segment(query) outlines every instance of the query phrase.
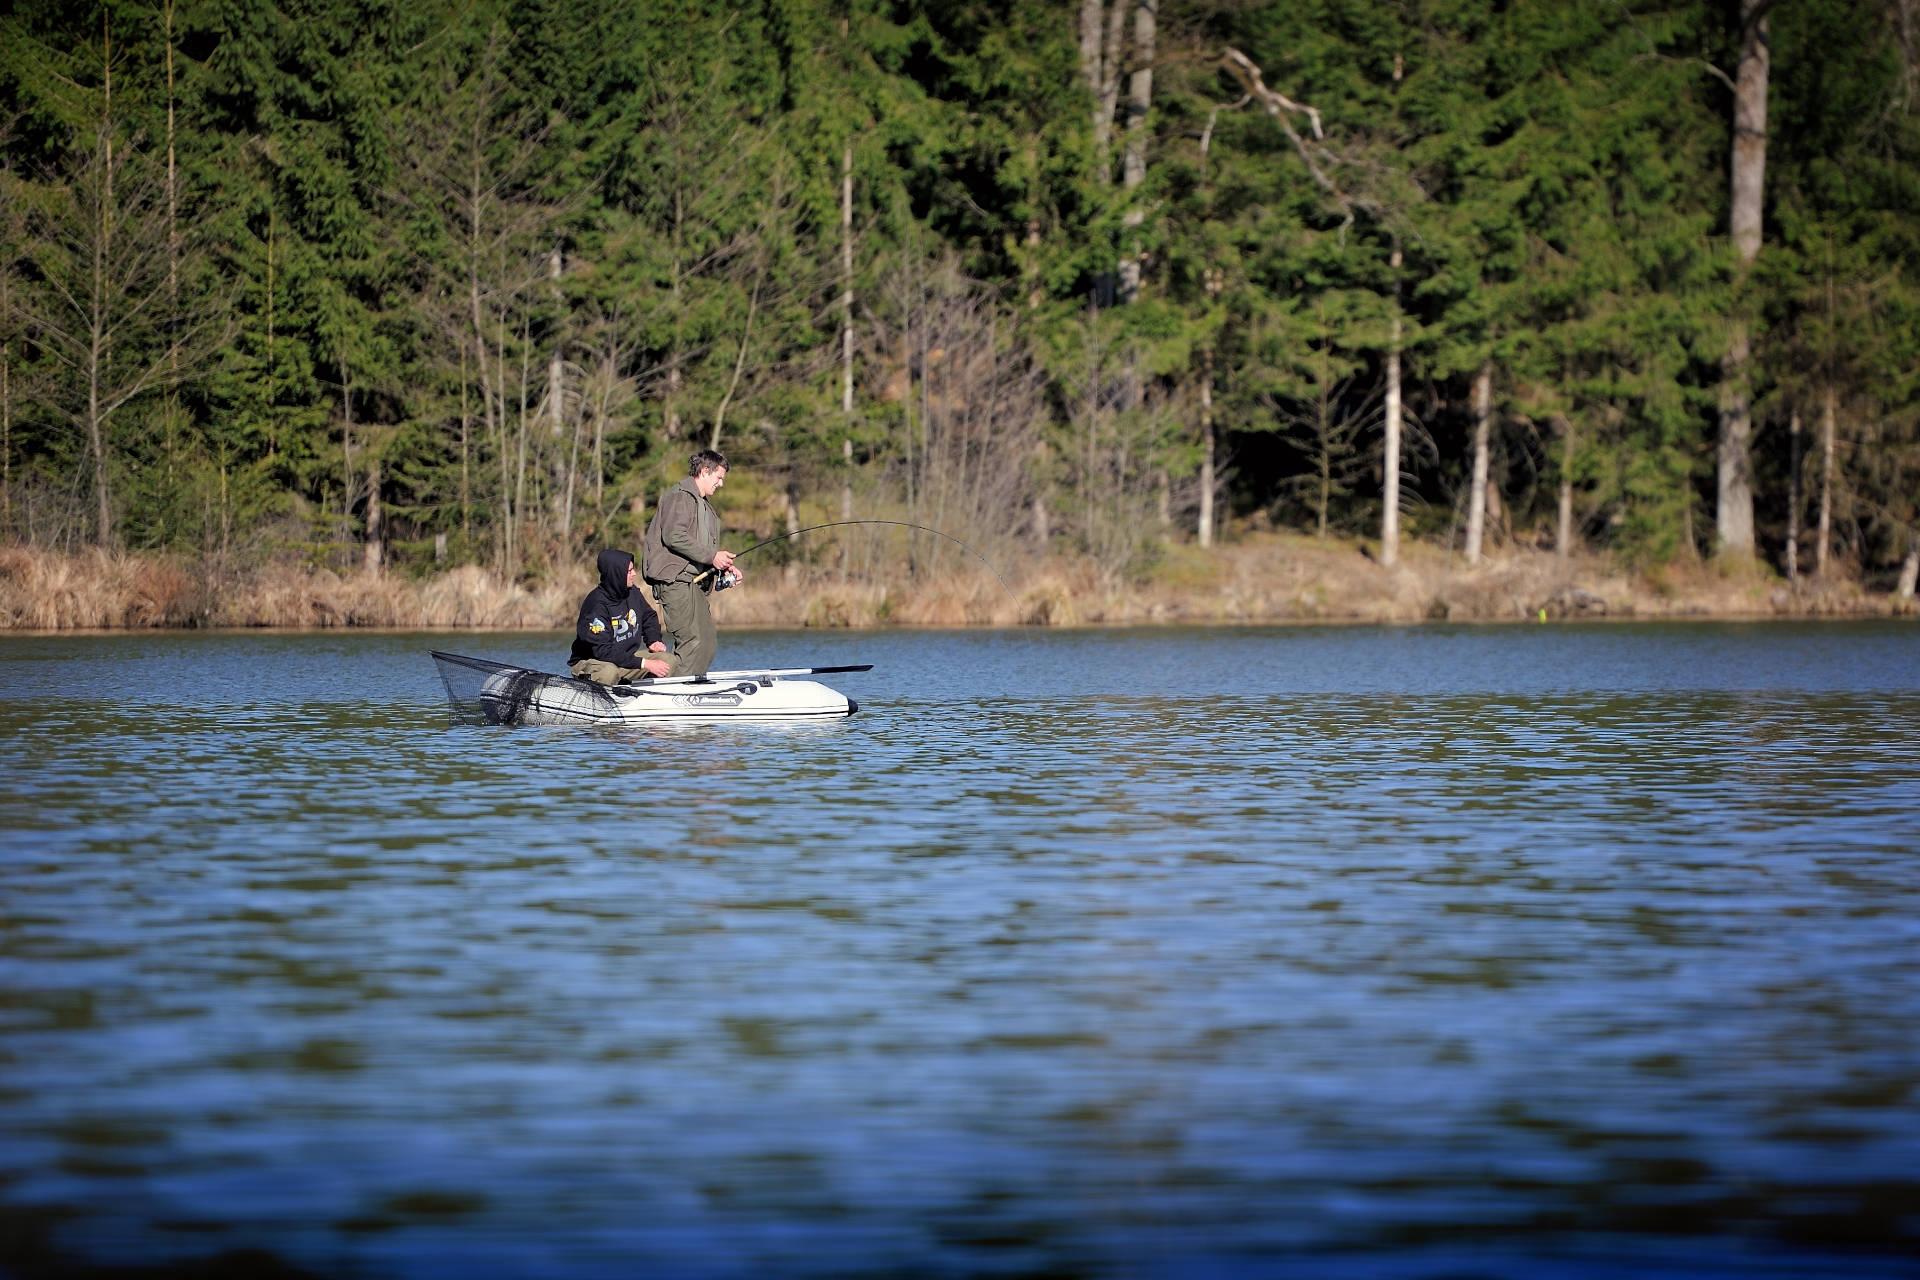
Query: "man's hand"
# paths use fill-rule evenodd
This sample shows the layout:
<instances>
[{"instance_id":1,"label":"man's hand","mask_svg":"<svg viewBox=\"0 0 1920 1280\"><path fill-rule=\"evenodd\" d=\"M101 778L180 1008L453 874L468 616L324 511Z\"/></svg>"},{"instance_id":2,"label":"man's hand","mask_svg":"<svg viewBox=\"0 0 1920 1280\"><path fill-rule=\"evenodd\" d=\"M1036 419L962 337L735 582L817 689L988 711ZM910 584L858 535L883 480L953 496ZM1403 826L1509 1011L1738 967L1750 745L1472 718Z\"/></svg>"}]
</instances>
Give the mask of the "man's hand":
<instances>
[{"instance_id":1,"label":"man's hand","mask_svg":"<svg viewBox=\"0 0 1920 1280\"><path fill-rule=\"evenodd\" d=\"M717 552L712 563L716 570L723 573L734 569L735 553L724 550Z\"/></svg>"},{"instance_id":2,"label":"man's hand","mask_svg":"<svg viewBox=\"0 0 1920 1280\"><path fill-rule=\"evenodd\" d=\"M642 660L641 665L642 669L652 676L659 678L668 676L672 669L670 662L664 659L656 658L647 658Z\"/></svg>"},{"instance_id":3,"label":"man's hand","mask_svg":"<svg viewBox=\"0 0 1920 1280\"><path fill-rule=\"evenodd\" d=\"M662 641L654 641L648 647L650 652L667 652L667 645Z\"/></svg>"}]
</instances>

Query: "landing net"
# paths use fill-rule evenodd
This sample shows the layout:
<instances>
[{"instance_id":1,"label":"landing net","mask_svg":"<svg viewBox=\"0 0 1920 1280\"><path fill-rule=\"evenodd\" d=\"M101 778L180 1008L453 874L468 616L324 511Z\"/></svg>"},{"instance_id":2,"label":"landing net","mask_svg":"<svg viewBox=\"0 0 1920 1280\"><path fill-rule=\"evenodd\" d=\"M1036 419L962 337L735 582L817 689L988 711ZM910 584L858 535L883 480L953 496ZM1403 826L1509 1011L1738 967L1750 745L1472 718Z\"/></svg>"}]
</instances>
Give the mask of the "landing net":
<instances>
[{"instance_id":1,"label":"landing net","mask_svg":"<svg viewBox=\"0 0 1920 1280\"><path fill-rule=\"evenodd\" d=\"M592 682L538 672L502 663L430 650L441 677L455 718L465 723L515 725L536 721L577 720L590 721L615 712L619 704L614 693L607 687Z\"/></svg>"}]
</instances>

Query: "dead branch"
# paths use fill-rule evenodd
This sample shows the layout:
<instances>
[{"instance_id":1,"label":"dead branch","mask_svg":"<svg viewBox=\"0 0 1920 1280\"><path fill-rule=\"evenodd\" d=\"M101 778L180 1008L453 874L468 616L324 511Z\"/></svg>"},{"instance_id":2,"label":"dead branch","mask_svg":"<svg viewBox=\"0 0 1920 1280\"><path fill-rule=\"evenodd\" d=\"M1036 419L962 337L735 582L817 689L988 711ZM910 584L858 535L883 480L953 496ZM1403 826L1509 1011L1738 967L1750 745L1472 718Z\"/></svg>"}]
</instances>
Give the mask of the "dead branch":
<instances>
[{"instance_id":1,"label":"dead branch","mask_svg":"<svg viewBox=\"0 0 1920 1280\"><path fill-rule=\"evenodd\" d=\"M1247 96L1259 102L1262 107L1283 129L1314 181L1335 200L1344 214L1341 230L1354 222L1353 202L1322 169L1306 142L1294 128L1290 117L1303 114L1308 118L1315 141L1325 141L1320 112L1308 104L1297 102L1267 85L1258 66L1241 51L1228 46L1221 55L1222 66L1239 81Z\"/></svg>"}]
</instances>

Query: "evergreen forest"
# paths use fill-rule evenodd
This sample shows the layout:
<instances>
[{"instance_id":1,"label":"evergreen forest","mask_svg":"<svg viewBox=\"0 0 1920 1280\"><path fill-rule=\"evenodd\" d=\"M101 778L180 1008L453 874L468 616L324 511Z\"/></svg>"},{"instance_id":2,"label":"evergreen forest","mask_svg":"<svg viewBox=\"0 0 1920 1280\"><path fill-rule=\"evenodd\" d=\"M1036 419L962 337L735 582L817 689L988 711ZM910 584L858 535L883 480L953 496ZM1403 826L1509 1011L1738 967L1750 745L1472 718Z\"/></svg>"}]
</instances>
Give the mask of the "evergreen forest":
<instances>
[{"instance_id":1,"label":"evergreen forest","mask_svg":"<svg viewBox=\"0 0 1920 1280\"><path fill-rule=\"evenodd\" d=\"M530 583L637 539L653 501L702 446L730 455L726 519L748 536L863 516L918 521L998 555L1085 555L1122 582L1174 542L1209 548L1252 528L1354 540L1389 565L1409 538L1478 558L1495 546L1601 550L1631 565L1716 556L1884 582L1913 571L1920 498L1920 0L653 0L591 4L544 0L17 0L0 20L0 543L163 551L209 565L284 563L413 575L462 564Z\"/></svg>"}]
</instances>

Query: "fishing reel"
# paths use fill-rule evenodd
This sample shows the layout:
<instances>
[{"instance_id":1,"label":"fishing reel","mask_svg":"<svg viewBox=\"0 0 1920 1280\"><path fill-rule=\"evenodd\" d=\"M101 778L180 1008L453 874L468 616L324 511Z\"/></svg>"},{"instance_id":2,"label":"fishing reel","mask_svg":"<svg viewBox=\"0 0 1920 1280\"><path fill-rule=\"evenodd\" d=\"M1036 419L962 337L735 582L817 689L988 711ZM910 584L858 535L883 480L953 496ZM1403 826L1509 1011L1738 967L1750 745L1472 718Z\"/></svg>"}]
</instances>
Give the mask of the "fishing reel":
<instances>
[{"instance_id":1,"label":"fishing reel","mask_svg":"<svg viewBox=\"0 0 1920 1280\"><path fill-rule=\"evenodd\" d=\"M729 569L729 570L716 574L714 582L714 590L719 591L727 589L737 584L740 580L738 574Z\"/></svg>"}]
</instances>

